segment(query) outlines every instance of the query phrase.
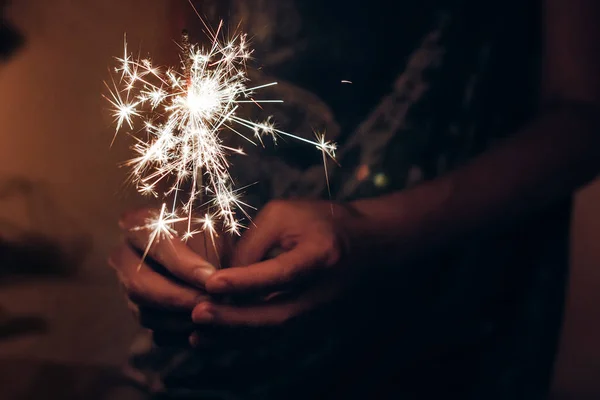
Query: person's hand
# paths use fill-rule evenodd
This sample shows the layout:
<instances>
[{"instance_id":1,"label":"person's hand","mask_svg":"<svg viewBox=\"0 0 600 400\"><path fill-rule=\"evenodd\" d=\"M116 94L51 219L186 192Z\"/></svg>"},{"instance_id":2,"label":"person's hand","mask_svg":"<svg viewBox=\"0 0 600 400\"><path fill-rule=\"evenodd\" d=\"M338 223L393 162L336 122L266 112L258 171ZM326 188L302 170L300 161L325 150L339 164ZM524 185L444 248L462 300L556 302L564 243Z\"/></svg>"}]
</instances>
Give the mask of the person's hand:
<instances>
[{"instance_id":1,"label":"person's hand","mask_svg":"<svg viewBox=\"0 0 600 400\"><path fill-rule=\"evenodd\" d=\"M143 326L153 331L156 338L179 338L187 340L194 328L190 315L191 310L198 304L208 299L204 288L205 282L216 270L215 266L219 265L221 253L226 253L227 235L217 236L214 246L211 239L200 234L186 243L177 238L163 238L155 242L150 248L146 260L141 259L147 247L150 232L146 229L138 229L146 224L149 217L155 216L156 210L143 209L130 212L123 216L120 222L124 237L123 243L118 246L109 258L109 263L116 271L129 299Z\"/></svg>"},{"instance_id":2,"label":"person's hand","mask_svg":"<svg viewBox=\"0 0 600 400\"><path fill-rule=\"evenodd\" d=\"M354 227L359 225L362 217L351 208L326 202L294 201L277 201L269 204L260 212L250 229L244 233L234 252L231 264L234 268L226 269L211 275L206 282L206 289L210 294L235 295L257 294L265 297L265 301L242 305L228 305L205 301L195 307L192 314L194 322L198 324L220 326L250 326L279 325L297 316L334 300L350 285L356 281L357 272L361 270L359 243L354 236ZM273 258L266 259L275 250L280 253Z\"/></svg>"}]
</instances>

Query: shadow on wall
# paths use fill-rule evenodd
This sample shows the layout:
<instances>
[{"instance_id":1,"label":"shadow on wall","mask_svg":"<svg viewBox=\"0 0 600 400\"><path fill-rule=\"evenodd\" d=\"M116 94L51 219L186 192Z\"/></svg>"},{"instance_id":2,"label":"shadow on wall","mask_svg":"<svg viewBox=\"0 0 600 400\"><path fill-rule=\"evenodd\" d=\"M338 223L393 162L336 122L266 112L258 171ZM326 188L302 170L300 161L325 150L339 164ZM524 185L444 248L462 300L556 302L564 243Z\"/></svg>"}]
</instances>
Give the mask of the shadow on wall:
<instances>
[{"instance_id":1,"label":"shadow on wall","mask_svg":"<svg viewBox=\"0 0 600 400\"><path fill-rule=\"evenodd\" d=\"M48 188L43 184L19 177L0 178L0 281L11 278L35 275L42 276L66 276L74 274L82 264L92 248L91 235L84 233L67 212L61 210L53 200Z\"/></svg>"}]
</instances>

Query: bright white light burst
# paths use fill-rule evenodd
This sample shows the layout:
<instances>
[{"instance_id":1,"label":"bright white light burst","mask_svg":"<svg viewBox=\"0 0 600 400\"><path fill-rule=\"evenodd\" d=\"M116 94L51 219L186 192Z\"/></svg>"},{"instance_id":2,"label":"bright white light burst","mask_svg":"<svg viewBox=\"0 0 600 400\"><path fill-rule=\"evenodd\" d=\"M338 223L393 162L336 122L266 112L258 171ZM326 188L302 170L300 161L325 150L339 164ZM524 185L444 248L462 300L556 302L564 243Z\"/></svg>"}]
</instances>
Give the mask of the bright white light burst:
<instances>
[{"instance_id":1,"label":"bright white light burst","mask_svg":"<svg viewBox=\"0 0 600 400\"><path fill-rule=\"evenodd\" d=\"M334 158L336 147L321 136L312 141L276 129L270 117L263 122L253 122L239 117L236 113L241 105L280 102L281 100L255 99L254 94L260 89L277 83L248 88L246 64L252 52L248 47L245 34L226 41L220 39L223 22L216 31L209 34L212 44L207 48L191 44L185 33L181 45L181 68L155 67L150 59L134 59L127 49L126 39L123 58L118 58L120 65L116 70L120 75L119 83L110 88L110 101L113 107L117 133L126 127L136 131L135 157L126 163L132 168L132 179L141 193L157 196L160 181L167 181L170 188L164 196L169 199L169 208L164 203L160 213L143 228L150 230L151 242L176 235L173 223L187 220L187 231L181 235L185 240L199 232L208 231L212 237L216 232L217 221L228 232L239 234L242 227L239 212L248 218L244 208L249 206L242 201L229 172L228 155L232 153L244 154L243 150L227 147L227 135L240 135L253 145L262 144L265 137L271 137L275 142L278 136L287 136L314 146L325 156ZM198 208L202 209L203 219L194 218L193 213Z\"/></svg>"}]
</instances>

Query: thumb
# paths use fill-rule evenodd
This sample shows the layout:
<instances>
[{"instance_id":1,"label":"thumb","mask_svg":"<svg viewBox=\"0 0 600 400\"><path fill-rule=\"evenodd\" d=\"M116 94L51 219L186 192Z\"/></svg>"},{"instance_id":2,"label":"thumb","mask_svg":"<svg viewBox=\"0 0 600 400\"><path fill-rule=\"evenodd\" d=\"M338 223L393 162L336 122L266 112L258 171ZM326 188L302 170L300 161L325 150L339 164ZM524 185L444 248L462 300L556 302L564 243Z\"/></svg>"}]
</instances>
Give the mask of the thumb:
<instances>
[{"instance_id":1,"label":"thumb","mask_svg":"<svg viewBox=\"0 0 600 400\"><path fill-rule=\"evenodd\" d=\"M247 230L242 236L234 248L231 264L232 267L239 267L254 264L266 258L269 251L277 247L280 243L282 229L281 228L281 222L278 218L274 218L265 213L260 213L255 220L252 227Z\"/></svg>"}]
</instances>

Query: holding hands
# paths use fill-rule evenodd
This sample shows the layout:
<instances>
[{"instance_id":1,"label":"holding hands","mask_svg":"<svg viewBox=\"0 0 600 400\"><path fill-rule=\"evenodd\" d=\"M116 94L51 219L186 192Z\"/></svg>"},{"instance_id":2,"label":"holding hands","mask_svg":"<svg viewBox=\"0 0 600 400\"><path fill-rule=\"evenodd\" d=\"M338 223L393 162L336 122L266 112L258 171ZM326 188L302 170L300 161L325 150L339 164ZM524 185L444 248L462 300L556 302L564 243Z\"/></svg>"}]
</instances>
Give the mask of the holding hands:
<instances>
[{"instance_id":1,"label":"holding hands","mask_svg":"<svg viewBox=\"0 0 600 400\"><path fill-rule=\"evenodd\" d=\"M149 231L134 228L144 225L151 211L144 210L128 213L120 222L125 239L110 257L109 263L116 271L130 299L138 308L141 323L155 332L176 332L190 334L201 327L262 326L280 325L293 318L336 300L348 287L357 282L361 266L361 247L354 234L361 221L361 215L351 208L327 202L307 201L277 201L269 204L262 210L234 248L230 243L231 237L226 234L216 237L213 245L212 239L199 235L187 243L176 238L159 240L151 246L146 260L142 261L143 250L147 247ZM220 263L231 268L218 269Z\"/></svg>"}]
</instances>

